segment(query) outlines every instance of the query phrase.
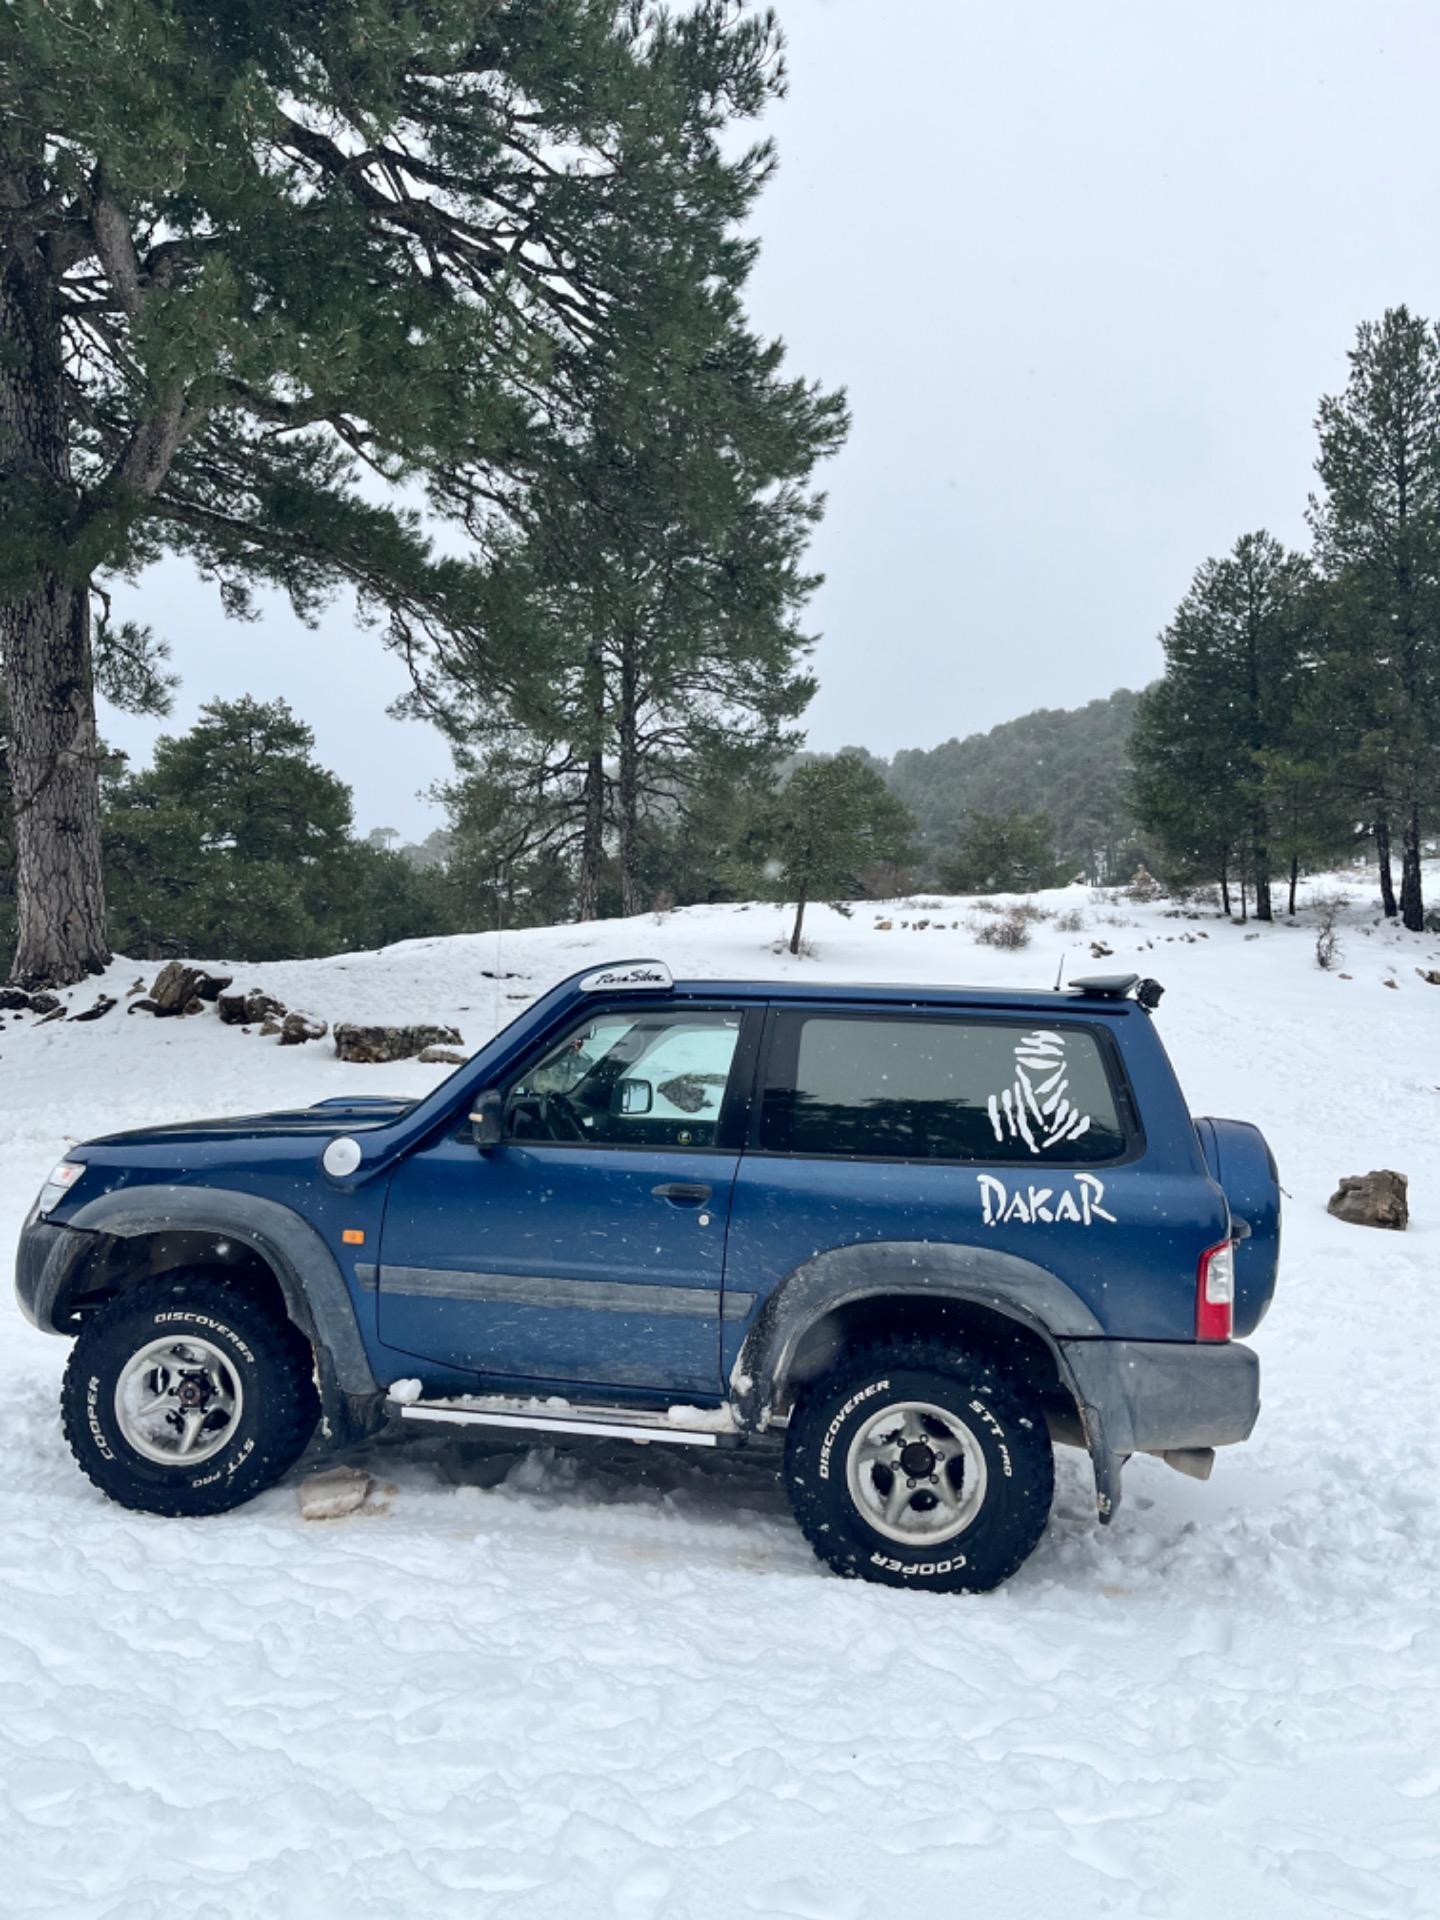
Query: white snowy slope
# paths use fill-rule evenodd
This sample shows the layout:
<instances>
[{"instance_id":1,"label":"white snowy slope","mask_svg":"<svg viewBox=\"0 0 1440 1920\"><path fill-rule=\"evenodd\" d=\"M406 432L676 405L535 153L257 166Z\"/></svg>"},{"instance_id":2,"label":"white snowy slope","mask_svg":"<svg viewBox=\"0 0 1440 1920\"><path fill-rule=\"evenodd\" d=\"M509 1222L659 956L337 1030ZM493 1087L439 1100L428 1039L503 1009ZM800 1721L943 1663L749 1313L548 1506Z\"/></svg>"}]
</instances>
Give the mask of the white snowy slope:
<instances>
[{"instance_id":1,"label":"white snowy slope","mask_svg":"<svg viewBox=\"0 0 1440 1920\"><path fill-rule=\"evenodd\" d=\"M244 1511L200 1524L146 1519L107 1505L71 1465L57 1426L56 1391L66 1347L27 1328L0 1282L0 1914L76 1920L170 1915L685 1920L752 1915L887 1920L898 1913L1173 1917L1177 1920L1420 1920L1440 1913L1440 996L1415 970L1440 966L1440 940L1380 928L1357 890L1339 977L1314 967L1312 929L1192 920L1075 889L1042 903L1085 913L1083 932L1043 924L1021 953L977 946L968 902L812 912L813 958L776 955L777 909L727 907L507 938L497 989L493 939L463 938L238 973L325 1017L453 1021L470 1047L561 974L604 958L656 954L683 974L1032 983L1133 965L1168 987L1158 1018L1195 1110L1254 1119L1273 1141L1289 1197L1280 1295L1260 1334L1266 1405L1253 1442L1222 1455L1208 1487L1136 1460L1116 1525L1096 1528L1086 1466L1067 1453L1049 1535L1008 1588L976 1600L909 1594L831 1580L810 1557L763 1465L580 1444L562 1452L433 1437L369 1450L364 1463L395 1491L375 1509L319 1525L300 1520L293 1479ZM117 1009L93 1025L9 1021L0 1032L0 1263L46 1170L77 1138L169 1118L435 1085L443 1068L342 1066L325 1043L288 1050L204 1018L158 1022ZM1340 1225L1323 1211L1337 1176L1385 1165L1409 1173L1414 1220L1403 1236ZM142 969L122 963L69 999L123 991Z\"/></svg>"}]
</instances>

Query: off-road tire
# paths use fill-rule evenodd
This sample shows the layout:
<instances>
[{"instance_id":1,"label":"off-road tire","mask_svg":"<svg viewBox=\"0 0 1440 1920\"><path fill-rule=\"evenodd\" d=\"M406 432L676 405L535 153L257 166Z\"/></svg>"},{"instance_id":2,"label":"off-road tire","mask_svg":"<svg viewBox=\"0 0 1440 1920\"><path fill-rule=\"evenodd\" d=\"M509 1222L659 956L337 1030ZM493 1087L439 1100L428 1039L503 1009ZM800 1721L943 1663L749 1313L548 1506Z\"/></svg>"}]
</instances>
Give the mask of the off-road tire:
<instances>
[{"instance_id":1,"label":"off-road tire","mask_svg":"<svg viewBox=\"0 0 1440 1920\"><path fill-rule=\"evenodd\" d=\"M64 1434L82 1470L103 1493L127 1509L174 1517L209 1516L240 1506L276 1482L298 1460L314 1430L319 1411L311 1349L296 1327L226 1280L207 1271L178 1271L148 1279L118 1296L86 1321L72 1348L61 1391ZM244 1399L235 1426L222 1448L198 1465L160 1464L147 1458L128 1442L115 1412L115 1386L128 1362L150 1342L172 1333L178 1341L188 1334L221 1353L240 1380Z\"/></svg>"},{"instance_id":2,"label":"off-road tire","mask_svg":"<svg viewBox=\"0 0 1440 1920\"><path fill-rule=\"evenodd\" d=\"M795 1517L818 1557L838 1574L906 1588L950 1592L983 1592L999 1586L1024 1563L1045 1532L1054 1492L1054 1454L1039 1399L1024 1383L980 1351L963 1351L941 1341L913 1340L858 1349L799 1395L788 1427L784 1474ZM847 1470L852 1446L874 1415L890 1405L907 1402L938 1406L964 1426L984 1457L984 1490L978 1510L956 1537L932 1546L903 1544L876 1529L852 1493Z\"/></svg>"}]
</instances>

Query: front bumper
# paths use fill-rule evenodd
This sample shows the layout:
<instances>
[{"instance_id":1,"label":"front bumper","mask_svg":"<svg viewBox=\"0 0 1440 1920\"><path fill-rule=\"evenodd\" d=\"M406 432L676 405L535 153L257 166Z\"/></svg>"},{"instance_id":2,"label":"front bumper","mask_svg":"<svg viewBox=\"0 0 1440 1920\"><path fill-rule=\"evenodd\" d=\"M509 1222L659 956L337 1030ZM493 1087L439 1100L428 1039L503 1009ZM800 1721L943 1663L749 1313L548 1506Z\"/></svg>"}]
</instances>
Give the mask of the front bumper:
<instances>
[{"instance_id":1,"label":"front bumper","mask_svg":"<svg viewBox=\"0 0 1440 1920\"><path fill-rule=\"evenodd\" d=\"M94 1245L94 1236L77 1229L51 1222L32 1212L19 1237L16 1268L16 1297L22 1313L33 1325L45 1332L75 1331L57 1326L53 1318L53 1307L76 1264L85 1257Z\"/></svg>"},{"instance_id":2,"label":"front bumper","mask_svg":"<svg viewBox=\"0 0 1440 1920\"><path fill-rule=\"evenodd\" d=\"M1097 1498L1102 1520L1108 1520L1119 1505L1121 1468L1132 1453L1191 1453L1242 1442L1253 1429L1260 1409L1258 1356L1246 1345L1082 1339L1059 1342L1075 1394L1096 1476Z\"/></svg>"}]
</instances>

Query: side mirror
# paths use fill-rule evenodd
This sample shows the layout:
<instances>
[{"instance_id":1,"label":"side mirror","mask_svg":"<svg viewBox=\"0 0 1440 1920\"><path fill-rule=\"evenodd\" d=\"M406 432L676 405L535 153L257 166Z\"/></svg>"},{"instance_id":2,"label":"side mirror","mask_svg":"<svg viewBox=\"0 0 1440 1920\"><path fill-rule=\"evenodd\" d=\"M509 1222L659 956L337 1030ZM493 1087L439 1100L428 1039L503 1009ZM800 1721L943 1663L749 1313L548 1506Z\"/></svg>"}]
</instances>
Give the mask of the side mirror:
<instances>
[{"instance_id":1,"label":"side mirror","mask_svg":"<svg viewBox=\"0 0 1440 1920\"><path fill-rule=\"evenodd\" d=\"M614 1111L624 1116L644 1115L650 1113L654 1104L654 1087L649 1081L637 1078L627 1078L619 1081L616 1088Z\"/></svg>"},{"instance_id":2,"label":"side mirror","mask_svg":"<svg viewBox=\"0 0 1440 1920\"><path fill-rule=\"evenodd\" d=\"M499 1144L503 1136L504 1106L503 1097L498 1091L488 1090L480 1094L474 1109L469 1116L473 1143L479 1151L487 1151Z\"/></svg>"}]
</instances>

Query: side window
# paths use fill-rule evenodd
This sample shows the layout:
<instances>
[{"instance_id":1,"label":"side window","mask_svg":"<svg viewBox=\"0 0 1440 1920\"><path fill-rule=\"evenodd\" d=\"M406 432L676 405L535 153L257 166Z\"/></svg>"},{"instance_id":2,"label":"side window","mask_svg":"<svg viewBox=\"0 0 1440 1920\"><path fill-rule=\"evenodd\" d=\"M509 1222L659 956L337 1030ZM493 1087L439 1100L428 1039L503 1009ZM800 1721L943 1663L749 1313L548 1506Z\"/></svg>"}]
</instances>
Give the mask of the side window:
<instances>
[{"instance_id":1,"label":"side window","mask_svg":"<svg viewBox=\"0 0 1440 1920\"><path fill-rule=\"evenodd\" d=\"M508 1089L504 1135L519 1142L693 1148L714 1145L740 1032L739 1012L673 1012L642 1008L631 1012L605 1011L576 1027Z\"/></svg>"},{"instance_id":2,"label":"side window","mask_svg":"<svg viewBox=\"0 0 1440 1920\"><path fill-rule=\"evenodd\" d=\"M785 1014L778 1019L762 1110L760 1145L767 1151L806 1155L1085 1164L1111 1160L1125 1151L1125 1133L1097 1038L1081 1026L1048 1027L1006 1021Z\"/></svg>"}]
</instances>

